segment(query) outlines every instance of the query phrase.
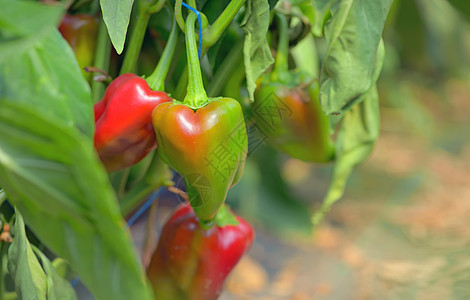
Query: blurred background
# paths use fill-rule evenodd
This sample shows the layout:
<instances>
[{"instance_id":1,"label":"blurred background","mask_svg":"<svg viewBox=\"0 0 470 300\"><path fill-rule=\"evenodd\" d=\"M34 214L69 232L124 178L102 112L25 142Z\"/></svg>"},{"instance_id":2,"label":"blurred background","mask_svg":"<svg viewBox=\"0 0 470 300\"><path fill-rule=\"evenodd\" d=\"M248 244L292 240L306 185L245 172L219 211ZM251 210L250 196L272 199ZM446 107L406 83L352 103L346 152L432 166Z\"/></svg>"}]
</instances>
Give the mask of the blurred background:
<instances>
[{"instance_id":1,"label":"blurred background","mask_svg":"<svg viewBox=\"0 0 470 300\"><path fill-rule=\"evenodd\" d=\"M371 157L354 172L348 183L345 195L332 209L320 226L314 228L309 224L312 208L317 207L327 190L332 170L331 166L313 165L290 159L265 147L258 149L249 160L242 182L230 194L229 203L256 225L257 239L248 256L242 260L229 279L223 300L242 299L470 299L470 29L469 25L470 1L424 0L395 0L384 33L386 52L384 67L379 83L381 110L381 133Z\"/></svg>"},{"instance_id":2,"label":"blurred background","mask_svg":"<svg viewBox=\"0 0 470 300\"><path fill-rule=\"evenodd\" d=\"M331 178L332 166L308 164L288 157L263 144L250 154L242 181L229 194L228 203L255 226L257 238L250 252L237 266L228 280L222 300L349 299L470 299L470 10L470 0L395 0L384 31L386 50L384 67L378 84L381 104L381 133L371 157L356 169L349 180L344 197L337 203L319 226L313 228L310 218L325 196ZM142 249L151 249L156 239L144 241L148 231L155 237L175 205L177 196L168 192L159 200L159 207L150 211L156 224L149 225L145 218L132 227L133 237ZM142 250L144 261L149 259L149 254Z\"/></svg>"}]
</instances>

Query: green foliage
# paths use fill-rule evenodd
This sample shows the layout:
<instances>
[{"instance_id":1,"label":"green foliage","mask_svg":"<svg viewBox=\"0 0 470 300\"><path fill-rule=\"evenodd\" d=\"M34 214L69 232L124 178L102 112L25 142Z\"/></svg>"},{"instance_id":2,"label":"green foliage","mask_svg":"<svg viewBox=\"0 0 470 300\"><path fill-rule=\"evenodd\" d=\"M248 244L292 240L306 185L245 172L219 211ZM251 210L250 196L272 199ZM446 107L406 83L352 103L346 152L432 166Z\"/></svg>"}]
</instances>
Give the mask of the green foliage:
<instances>
[{"instance_id":1,"label":"green foliage","mask_svg":"<svg viewBox=\"0 0 470 300\"><path fill-rule=\"evenodd\" d=\"M46 276L37 259L26 236L23 219L20 214L16 214L15 227L13 231L14 237L14 241L10 246L8 252L8 270L15 283L15 288L19 297L23 299L46 299L46 293L47 287L46 280Z\"/></svg>"},{"instance_id":2,"label":"green foliage","mask_svg":"<svg viewBox=\"0 0 470 300\"><path fill-rule=\"evenodd\" d=\"M253 95L256 88L256 81L259 77L274 61L266 37L269 26L269 5L267 0L248 0L248 2L245 17L242 23L242 27L245 32L245 39L243 51L247 86L250 99L253 101Z\"/></svg>"},{"instance_id":3,"label":"green foliage","mask_svg":"<svg viewBox=\"0 0 470 300\"><path fill-rule=\"evenodd\" d=\"M57 117L71 125L75 125L91 138L93 131L92 106L90 88L85 80L81 75L79 67L71 48L61 36L55 27L62 11L61 7L40 5L33 2L7 1L2 6L2 13L0 13L0 37L6 37L6 48L2 47L4 40L0 49L0 78L10 78L11 80L0 80L0 96L17 99L26 105L33 106L45 114ZM10 19L11 14L15 15L16 22ZM35 26L39 33L34 31Z\"/></svg>"},{"instance_id":4,"label":"green foliage","mask_svg":"<svg viewBox=\"0 0 470 300\"><path fill-rule=\"evenodd\" d=\"M20 299L76 299L68 281L77 274L97 299L151 299L151 292L147 285L143 270L121 215L131 210L160 183L168 177L166 165L150 163L136 167L128 174L126 170L114 176L120 180L116 186L123 209L121 210L108 177L93 148L93 104L89 86L82 76L73 52L56 28L65 10L64 5L46 5L31 1L0 0L0 165L0 204L12 210L5 198L18 209L13 232L15 238L8 251L8 269ZM296 66L306 71L320 82L320 99L323 109L330 117L331 133L337 131L336 157L331 185L322 207L313 218L315 225L342 195L349 175L371 152L379 131L378 95L376 84L382 68L384 49L381 39L385 22L393 0L291 0L286 7L279 5L279 12L286 15L294 32L299 14L303 14L311 23L311 33L291 51ZM235 20L218 28L214 23L231 1L196 0L198 10L202 11L212 25L203 32L214 34L212 46L203 62L202 75L217 96L224 89L224 96L234 95L244 104L253 99L256 82L274 61L268 41L271 32L279 29L274 25L270 28L271 12L279 0L250 0L237 2L239 6L225 20ZM229 196L238 198L237 207L250 217L285 235L297 232L309 234L312 228L312 219L309 206L298 198L282 177L278 152L261 146L247 162L244 178ZM412 6L419 21L407 22L397 32L407 42L416 39L421 48L432 45L430 55L441 68L458 65L461 40L454 30L462 24L456 11L443 0L401 0L403 7ZM131 34L148 39L146 48L137 43L131 47L126 46L125 55L132 61L139 56L157 60L155 45L159 50L165 45L173 15L166 9L151 19L157 24L148 31L145 23ZM119 54L123 52L134 0L100 0L102 15L112 43ZM180 38L166 81L168 89L175 96L184 89L187 76L183 70L186 62L183 42ZM53 262L27 240L22 216L36 237L58 257ZM406 28L418 22L418 33L426 32L428 40L416 38L414 29ZM119 73L120 59L112 62L110 74ZM107 39L102 39L99 47L104 54L110 45ZM87 11L88 1L78 1L79 11ZM133 12L136 17L150 16L141 9ZM236 43L245 32L244 44ZM443 11L445 18L435 22ZM103 55L102 60L107 61L110 57ZM403 35L408 30L414 34ZM103 24L101 32L107 31Z\"/></svg>"},{"instance_id":5,"label":"green foliage","mask_svg":"<svg viewBox=\"0 0 470 300\"><path fill-rule=\"evenodd\" d=\"M71 300L76 299L75 293L69 282L58 275L50 260L38 249L30 244L26 235L23 219L20 213L16 210L13 234L14 239L8 250L8 270L15 283L16 293L20 299L44 299ZM36 256L40 257L41 265Z\"/></svg>"},{"instance_id":6,"label":"green foliage","mask_svg":"<svg viewBox=\"0 0 470 300\"><path fill-rule=\"evenodd\" d=\"M131 13L134 0L121 0L117 1L113 0L100 0L101 7L104 21L108 29L108 32L112 43L118 54L121 54L123 50L130 18Z\"/></svg>"},{"instance_id":7,"label":"green foliage","mask_svg":"<svg viewBox=\"0 0 470 300\"><path fill-rule=\"evenodd\" d=\"M325 27L325 37L328 44L326 56L324 56L320 79L320 99L323 109L327 115L340 113L360 101L361 97L374 85L373 75L377 51L385 22L392 0L371 1L367 0L337 0L331 8L331 18Z\"/></svg>"},{"instance_id":8,"label":"green foliage","mask_svg":"<svg viewBox=\"0 0 470 300\"><path fill-rule=\"evenodd\" d=\"M0 0L0 4L2 8L0 12L2 35L0 35L0 40L2 43L2 51L5 51L3 42L9 42L18 40L18 39L32 35L36 35L44 30L49 30L52 26L56 26L59 22L64 8L61 6L48 6L30 1L22 1ZM19 16L24 16L25 21L19 22L18 19Z\"/></svg>"},{"instance_id":9,"label":"green foliage","mask_svg":"<svg viewBox=\"0 0 470 300\"><path fill-rule=\"evenodd\" d=\"M43 115L35 108L23 105L20 101L0 99L0 184L7 191L10 201L16 205L39 238L56 253L69 261L78 272L81 278L98 299L150 299L141 267L129 236L124 230L123 221L106 174L98 161L90 141L82 135L74 128L66 125L58 119Z\"/></svg>"},{"instance_id":10,"label":"green foliage","mask_svg":"<svg viewBox=\"0 0 470 300\"><path fill-rule=\"evenodd\" d=\"M314 224L318 224L329 209L343 194L348 179L355 166L362 162L368 157L372 150L379 133L379 106L377 89L374 85L363 97L362 101L347 112L344 115L336 143L336 160L334 168L332 181L329 190L321 207L315 214L312 219Z\"/></svg>"}]
</instances>

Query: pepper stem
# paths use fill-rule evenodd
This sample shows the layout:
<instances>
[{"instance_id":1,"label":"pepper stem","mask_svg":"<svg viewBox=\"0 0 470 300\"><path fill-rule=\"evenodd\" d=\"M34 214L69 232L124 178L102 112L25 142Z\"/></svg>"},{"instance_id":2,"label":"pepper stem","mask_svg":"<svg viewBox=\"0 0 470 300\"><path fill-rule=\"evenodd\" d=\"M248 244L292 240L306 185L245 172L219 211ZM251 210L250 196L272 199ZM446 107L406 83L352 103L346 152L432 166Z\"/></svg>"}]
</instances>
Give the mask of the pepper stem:
<instances>
[{"instance_id":1,"label":"pepper stem","mask_svg":"<svg viewBox=\"0 0 470 300\"><path fill-rule=\"evenodd\" d=\"M146 80L152 90L161 91L165 91L165 79L172 61L178 39L178 27L176 23L175 19L173 19L172 28L170 33L169 38L164 50L154 71Z\"/></svg>"},{"instance_id":2,"label":"pepper stem","mask_svg":"<svg viewBox=\"0 0 470 300\"><path fill-rule=\"evenodd\" d=\"M275 13L278 20L279 31L278 48L277 46L276 58L273 72L272 73L271 78L273 81L281 79L278 77L288 72L288 62L289 40L288 25L286 17L280 13Z\"/></svg>"},{"instance_id":3,"label":"pepper stem","mask_svg":"<svg viewBox=\"0 0 470 300\"><path fill-rule=\"evenodd\" d=\"M196 42L196 37L194 29L197 18L196 14L191 12L186 20L185 33L186 49L187 55L188 77L188 81L187 92L183 102L187 104L193 108L199 107L205 103L208 99L206 92L204 88L198 55L198 52Z\"/></svg>"}]
</instances>

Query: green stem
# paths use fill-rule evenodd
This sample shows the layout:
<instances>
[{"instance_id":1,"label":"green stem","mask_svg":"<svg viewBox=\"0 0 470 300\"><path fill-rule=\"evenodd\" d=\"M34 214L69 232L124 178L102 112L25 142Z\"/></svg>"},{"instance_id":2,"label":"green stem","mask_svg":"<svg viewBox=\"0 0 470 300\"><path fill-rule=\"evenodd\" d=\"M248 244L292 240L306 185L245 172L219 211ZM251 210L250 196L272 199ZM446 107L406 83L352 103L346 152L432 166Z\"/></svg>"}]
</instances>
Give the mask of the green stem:
<instances>
[{"instance_id":1,"label":"green stem","mask_svg":"<svg viewBox=\"0 0 470 300\"><path fill-rule=\"evenodd\" d=\"M243 46L243 40L239 39L238 41L232 48L222 63L219 67L210 84L208 88L208 95L214 96L220 92L224 86L228 79L233 73L234 68L237 67L242 52Z\"/></svg>"},{"instance_id":2,"label":"green stem","mask_svg":"<svg viewBox=\"0 0 470 300\"><path fill-rule=\"evenodd\" d=\"M160 158L156 150L151 163L143 179L136 185L122 198L120 202L121 210L122 215L125 216L135 209L148 194L157 189L164 186L168 186L172 185L171 179L172 175L171 171L168 167Z\"/></svg>"},{"instance_id":3,"label":"green stem","mask_svg":"<svg viewBox=\"0 0 470 300\"><path fill-rule=\"evenodd\" d=\"M164 6L166 2L166 0L158 0L155 4L148 7L148 13L151 14L159 12Z\"/></svg>"},{"instance_id":4,"label":"green stem","mask_svg":"<svg viewBox=\"0 0 470 300\"><path fill-rule=\"evenodd\" d=\"M216 43L222 34L232 21L235 16L247 0L232 0L212 25L207 29L205 31L203 35L203 42L204 40L203 48L208 48Z\"/></svg>"},{"instance_id":5,"label":"green stem","mask_svg":"<svg viewBox=\"0 0 470 300\"><path fill-rule=\"evenodd\" d=\"M95 56L94 66L98 68L107 72L109 68L109 62L111 45L110 42L106 26L102 18L99 25L97 41L97 47L96 51ZM92 90L93 99L95 103L99 101L102 97L106 88L103 82L93 81L91 86Z\"/></svg>"},{"instance_id":6,"label":"green stem","mask_svg":"<svg viewBox=\"0 0 470 300\"><path fill-rule=\"evenodd\" d=\"M178 27L175 20L173 20L172 28L170 34L169 38L164 50L154 71L150 76L146 79L151 89L158 91L165 91L165 79L172 61L178 39Z\"/></svg>"},{"instance_id":7,"label":"green stem","mask_svg":"<svg viewBox=\"0 0 470 300\"><path fill-rule=\"evenodd\" d=\"M188 3L187 4L193 8L197 10L197 8L196 1L194 0L188 0Z\"/></svg>"},{"instance_id":8,"label":"green stem","mask_svg":"<svg viewBox=\"0 0 470 300\"><path fill-rule=\"evenodd\" d=\"M284 74L288 72L288 62L289 40L288 25L286 17L282 14L278 13L276 15L278 20L279 34L278 45L276 54L276 58L274 68L271 77L272 80L278 80L280 75L280 74Z\"/></svg>"},{"instance_id":9,"label":"green stem","mask_svg":"<svg viewBox=\"0 0 470 300\"><path fill-rule=\"evenodd\" d=\"M204 89L199 59L198 55L198 51L196 43L195 25L197 18L196 14L191 12L186 20L186 29L185 34L187 59L188 71L188 82L187 91L186 95L184 99L184 103L194 108L200 107L203 103L207 102L208 98L206 93Z\"/></svg>"},{"instance_id":10,"label":"green stem","mask_svg":"<svg viewBox=\"0 0 470 300\"><path fill-rule=\"evenodd\" d=\"M178 25L183 32L185 32L185 23L182 14L182 0L176 0L175 7L175 18L178 24Z\"/></svg>"},{"instance_id":11,"label":"green stem","mask_svg":"<svg viewBox=\"0 0 470 300\"><path fill-rule=\"evenodd\" d=\"M131 36L120 72L121 75L127 73L133 72L139 55L145 34L148 23L151 15L148 10L149 7L146 0L140 0L138 3L138 14L135 25L132 30L130 36Z\"/></svg>"}]
</instances>

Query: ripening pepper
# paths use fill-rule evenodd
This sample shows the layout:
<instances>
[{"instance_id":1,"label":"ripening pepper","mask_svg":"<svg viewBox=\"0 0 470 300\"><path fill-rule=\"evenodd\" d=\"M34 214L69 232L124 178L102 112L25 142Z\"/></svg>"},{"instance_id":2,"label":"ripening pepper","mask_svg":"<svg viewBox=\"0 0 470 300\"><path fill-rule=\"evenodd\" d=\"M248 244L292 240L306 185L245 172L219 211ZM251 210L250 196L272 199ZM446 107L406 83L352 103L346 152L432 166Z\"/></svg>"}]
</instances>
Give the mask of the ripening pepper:
<instances>
[{"instance_id":1,"label":"ripening pepper","mask_svg":"<svg viewBox=\"0 0 470 300\"><path fill-rule=\"evenodd\" d=\"M165 87L164 81L170 65L178 39L178 28L175 19L165 48L153 73L145 79L132 74L124 74L115 79L108 87L103 98L94 105L95 121L95 129L94 143L101 160L108 171L116 171L134 165L142 159L156 147L156 140L151 118L153 109L160 104L172 100L164 91Z\"/></svg>"},{"instance_id":2,"label":"ripening pepper","mask_svg":"<svg viewBox=\"0 0 470 300\"><path fill-rule=\"evenodd\" d=\"M101 100L94 105L95 120L95 126L94 145L103 164L109 172L119 170L134 165L142 159L151 151L156 147L155 133L152 124L151 116L153 110L157 105L172 100L165 92L151 90L146 81L142 78L136 75L127 73L119 76L109 85L102 100Z\"/></svg>"},{"instance_id":3,"label":"ripening pepper","mask_svg":"<svg viewBox=\"0 0 470 300\"><path fill-rule=\"evenodd\" d=\"M192 208L188 205L181 205L167 222L162 231L157 248L152 257L147 273L154 290L155 299L168 300L214 300L218 298L221 292L227 276L251 245L254 239L254 232L250 224L240 217L236 217L238 224L221 226L217 225L207 230L202 228Z\"/></svg>"},{"instance_id":4,"label":"ripening pepper","mask_svg":"<svg viewBox=\"0 0 470 300\"><path fill-rule=\"evenodd\" d=\"M334 147L329 137L329 119L322 111L319 100L319 91L317 82L309 78L301 72L289 71L287 66L288 44L288 29L285 17L278 14L280 33L275 65L273 72L264 74L258 84L255 94L255 101L252 107L252 115L261 131L267 136L267 140L271 145L297 159L312 162L326 162L334 159Z\"/></svg>"},{"instance_id":5,"label":"ripening pepper","mask_svg":"<svg viewBox=\"0 0 470 300\"><path fill-rule=\"evenodd\" d=\"M84 14L80 14L72 15L66 14L63 18L59 28L62 35L69 44L73 50L83 74L88 81L91 77L91 73L84 72L83 68L94 64L95 53L98 29L99 20L96 16Z\"/></svg>"},{"instance_id":6,"label":"ripening pepper","mask_svg":"<svg viewBox=\"0 0 470 300\"><path fill-rule=\"evenodd\" d=\"M160 156L165 162L184 177L190 204L201 221L210 225L218 209L223 203L230 188L237 183L242 174L247 151L247 135L241 107L236 100L229 98L208 98L202 83L202 77L197 53L194 30L195 16L192 12L188 17L186 32L186 42L188 61L188 90L183 102L175 100L171 103L162 104L155 108L152 115Z\"/></svg>"}]
</instances>

